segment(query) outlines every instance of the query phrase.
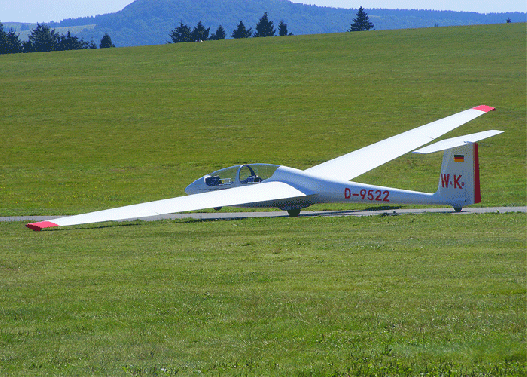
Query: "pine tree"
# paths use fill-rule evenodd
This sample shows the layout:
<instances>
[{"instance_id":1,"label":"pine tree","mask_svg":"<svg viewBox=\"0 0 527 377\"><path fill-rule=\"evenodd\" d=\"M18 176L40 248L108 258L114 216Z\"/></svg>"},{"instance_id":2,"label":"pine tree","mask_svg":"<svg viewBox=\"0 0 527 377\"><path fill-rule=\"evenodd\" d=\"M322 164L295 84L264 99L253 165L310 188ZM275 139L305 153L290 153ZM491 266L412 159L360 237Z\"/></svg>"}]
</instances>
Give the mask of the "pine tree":
<instances>
[{"instance_id":1,"label":"pine tree","mask_svg":"<svg viewBox=\"0 0 527 377\"><path fill-rule=\"evenodd\" d=\"M224 39L226 38L226 34L224 29L221 24L219 26L216 32L209 37L210 40L219 40Z\"/></svg>"},{"instance_id":2,"label":"pine tree","mask_svg":"<svg viewBox=\"0 0 527 377\"><path fill-rule=\"evenodd\" d=\"M248 38L252 36L252 28L246 29L246 28L242 21L241 20L237 27L237 29L233 31L232 36L235 39Z\"/></svg>"},{"instance_id":3,"label":"pine tree","mask_svg":"<svg viewBox=\"0 0 527 377\"><path fill-rule=\"evenodd\" d=\"M169 35L174 43L183 42L191 42L192 40L192 34L189 26L185 24L183 24L181 20L180 25L173 30L172 30L170 34Z\"/></svg>"},{"instance_id":4,"label":"pine tree","mask_svg":"<svg viewBox=\"0 0 527 377\"><path fill-rule=\"evenodd\" d=\"M7 37L7 33L5 33L3 29L3 25L0 21L0 54L8 54L8 48Z\"/></svg>"},{"instance_id":5,"label":"pine tree","mask_svg":"<svg viewBox=\"0 0 527 377\"><path fill-rule=\"evenodd\" d=\"M293 35L292 33L288 33L287 27L287 23L286 25L282 19L279 24L279 35L282 36L289 36Z\"/></svg>"},{"instance_id":6,"label":"pine tree","mask_svg":"<svg viewBox=\"0 0 527 377\"><path fill-rule=\"evenodd\" d=\"M77 37L76 36L72 36L70 31L68 31L66 35L61 35L59 39L59 44L58 42L57 50L62 51L70 50L87 49L89 45L88 43Z\"/></svg>"},{"instance_id":7,"label":"pine tree","mask_svg":"<svg viewBox=\"0 0 527 377\"><path fill-rule=\"evenodd\" d=\"M273 22L268 20L268 16L266 11L259 21L256 27L256 32L253 37L261 37L274 36L276 31L274 28Z\"/></svg>"},{"instance_id":8,"label":"pine tree","mask_svg":"<svg viewBox=\"0 0 527 377\"><path fill-rule=\"evenodd\" d=\"M51 30L49 26L45 24L38 24L37 22L37 27L33 30L29 36L28 42L24 46L24 52L46 52L55 51L58 47L60 39L60 35L54 31L56 30Z\"/></svg>"},{"instance_id":9,"label":"pine tree","mask_svg":"<svg viewBox=\"0 0 527 377\"><path fill-rule=\"evenodd\" d=\"M12 29L7 33L3 30L3 25L0 21L0 55L3 54L20 53L23 51L21 42L19 38L19 35L15 33Z\"/></svg>"},{"instance_id":10,"label":"pine tree","mask_svg":"<svg viewBox=\"0 0 527 377\"><path fill-rule=\"evenodd\" d=\"M107 48L112 48L116 46L112 43L111 37L106 33L103 37L100 42L100 49Z\"/></svg>"},{"instance_id":11,"label":"pine tree","mask_svg":"<svg viewBox=\"0 0 527 377\"><path fill-rule=\"evenodd\" d=\"M364 10L362 6L361 6L358 11L356 15L357 16L354 20L353 18L353 22L351 25L350 32L355 31L360 31L369 30L373 28L374 28L374 24L369 21L369 18L367 14Z\"/></svg>"},{"instance_id":12,"label":"pine tree","mask_svg":"<svg viewBox=\"0 0 527 377\"><path fill-rule=\"evenodd\" d=\"M192 34L192 40L195 41L206 41L208 38L210 30L210 28L205 29L205 27L203 26L201 21L199 21L197 26L193 29Z\"/></svg>"}]
</instances>

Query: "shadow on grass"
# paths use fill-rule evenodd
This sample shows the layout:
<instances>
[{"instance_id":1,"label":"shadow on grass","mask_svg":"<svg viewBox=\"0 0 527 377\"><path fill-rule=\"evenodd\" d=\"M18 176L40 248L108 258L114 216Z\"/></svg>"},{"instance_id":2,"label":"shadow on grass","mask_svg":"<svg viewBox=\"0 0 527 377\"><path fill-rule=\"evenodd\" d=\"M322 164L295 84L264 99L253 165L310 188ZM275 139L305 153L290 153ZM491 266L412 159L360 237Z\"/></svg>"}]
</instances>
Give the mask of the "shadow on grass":
<instances>
[{"instance_id":1,"label":"shadow on grass","mask_svg":"<svg viewBox=\"0 0 527 377\"><path fill-rule=\"evenodd\" d=\"M305 213L301 212L299 217L319 217L342 216L349 216L363 212L379 212L392 210L394 211L398 209L402 208L402 206L384 206L380 207L371 207L359 210L351 210L329 211L323 211L311 213ZM288 217L286 215L282 217Z\"/></svg>"}]
</instances>

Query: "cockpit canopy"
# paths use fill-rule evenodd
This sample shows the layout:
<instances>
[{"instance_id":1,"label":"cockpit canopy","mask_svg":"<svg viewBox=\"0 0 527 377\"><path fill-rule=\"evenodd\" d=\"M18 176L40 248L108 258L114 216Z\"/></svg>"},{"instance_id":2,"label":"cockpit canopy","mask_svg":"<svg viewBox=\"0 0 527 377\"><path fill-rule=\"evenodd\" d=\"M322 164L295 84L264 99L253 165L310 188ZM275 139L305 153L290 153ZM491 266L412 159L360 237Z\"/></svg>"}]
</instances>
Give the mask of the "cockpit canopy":
<instances>
[{"instance_id":1,"label":"cockpit canopy","mask_svg":"<svg viewBox=\"0 0 527 377\"><path fill-rule=\"evenodd\" d=\"M187 194L191 194L209 191L259 183L271 177L279 166L280 165L262 164L246 164L242 165L237 165L219 170L206 175L190 184L185 190Z\"/></svg>"}]
</instances>

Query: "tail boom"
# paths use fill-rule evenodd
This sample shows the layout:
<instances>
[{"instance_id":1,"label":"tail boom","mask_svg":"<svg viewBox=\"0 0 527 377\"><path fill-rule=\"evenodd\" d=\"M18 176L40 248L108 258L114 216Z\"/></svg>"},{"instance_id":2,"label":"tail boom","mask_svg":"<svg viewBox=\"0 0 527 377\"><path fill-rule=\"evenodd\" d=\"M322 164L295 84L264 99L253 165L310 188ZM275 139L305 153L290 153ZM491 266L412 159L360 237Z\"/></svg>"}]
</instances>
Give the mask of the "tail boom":
<instances>
[{"instance_id":1,"label":"tail boom","mask_svg":"<svg viewBox=\"0 0 527 377\"><path fill-rule=\"evenodd\" d=\"M479 168L478 144L474 142L465 142L461 145L456 142L457 146L445 149L437 191L433 193L425 193L407 190L349 182L343 189L345 201L358 202L369 202L379 204L407 204L430 205L449 205L458 211L467 206L481 202L481 190Z\"/></svg>"}]
</instances>

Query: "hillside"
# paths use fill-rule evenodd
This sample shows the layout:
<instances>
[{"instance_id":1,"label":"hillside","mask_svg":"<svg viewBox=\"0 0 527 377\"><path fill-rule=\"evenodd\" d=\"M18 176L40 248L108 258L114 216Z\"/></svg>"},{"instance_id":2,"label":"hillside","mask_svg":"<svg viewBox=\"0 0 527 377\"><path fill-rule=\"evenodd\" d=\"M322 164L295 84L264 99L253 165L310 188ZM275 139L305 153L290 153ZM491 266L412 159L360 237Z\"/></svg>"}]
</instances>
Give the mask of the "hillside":
<instances>
[{"instance_id":1,"label":"hillside","mask_svg":"<svg viewBox=\"0 0 527 377\"><path fill-rule=\"evenodd\" d=\"M447 135L454 136L489 129L504 130L503 134L480 143L483 205L525 205L525 74L525 24L497 25L333 34L163 45L116 49L6 55L0 56L3 73L0 77L1 94L0 139L4 141L1 166L0 213L4 215L76 213L180 195L187 184L202 175L219 168L245 162L282 164L303 169L420 125L484 103L498 110ZM358 178L364 182L429 192L436 191L440 156L408 155ZM367 53L356 54L366 45Z\"/></svg>"},{"instance_id":2,"label":"hillside","mask_svg":"<svg viewBox=\"0 0 527 377\"><path fill-rule=\"evenodd\" d=\"M428 376L526 376L526 215L520 213L469 215L442 213L412 216L261 218L227 221L186 220L97 224L32 233L23 222L0 222L1 248L0 375L5 376ZM420 125L484 103L497 109L444 136L451 137L492 129L506 131L479 144L482 206L526 205L526 44L525 23L330 34L43 53L0 55L0 97L0 216L73 214L182 195L187 183L215 169L248 161L281 164L302 169ZM442 153L423 156L410 153L359 177L358 181L430 192L437 189ZM356 205L340 204L316 209L356 210Z\"/></svg>"},{"instance_id":3,"label":"hillside","mask_svg":"<svg viewBox=\"0 0 527 377\"><path fill-rule=\"evenodd\" d=\"M226 0L222 1L208 0L137 0L119 12L87 18L68 19L58 23L50 23L54 27L81 27L85 25L91 26L76 34L86 40L99 41L105 33L109 33L117 47L127 46L165 44L169 39L168 35L181 21L193 27L200 21L213 32L221 25L225 28L228 39L239 22L243 21L246 26L254 29L260 17L267 11L276 28L282 19L288 26L288 30L296 35L344 32L348 30L357 10L312 6L294 3L287 0ZM402 29L441 26L454 26L480 24L505 23L508 18L515 22L526 22L526 13L511 13L483 14L464 12L417 10L398 10L372 9L366 10L376 30ZM6 24L8 29L13 24Z\"/></svg>"}]
</instances>

